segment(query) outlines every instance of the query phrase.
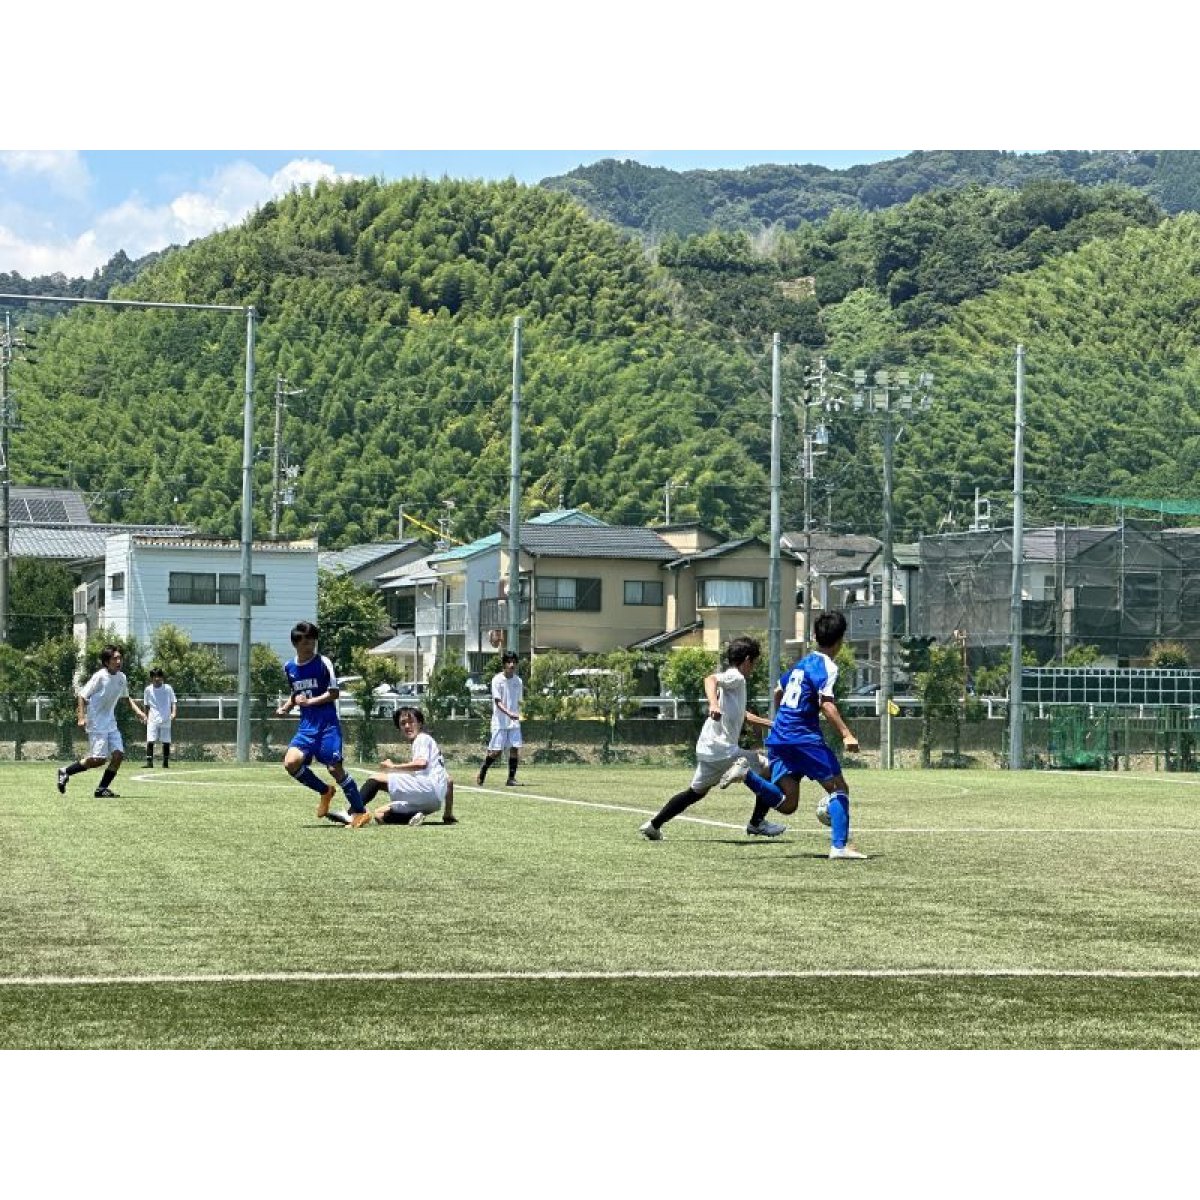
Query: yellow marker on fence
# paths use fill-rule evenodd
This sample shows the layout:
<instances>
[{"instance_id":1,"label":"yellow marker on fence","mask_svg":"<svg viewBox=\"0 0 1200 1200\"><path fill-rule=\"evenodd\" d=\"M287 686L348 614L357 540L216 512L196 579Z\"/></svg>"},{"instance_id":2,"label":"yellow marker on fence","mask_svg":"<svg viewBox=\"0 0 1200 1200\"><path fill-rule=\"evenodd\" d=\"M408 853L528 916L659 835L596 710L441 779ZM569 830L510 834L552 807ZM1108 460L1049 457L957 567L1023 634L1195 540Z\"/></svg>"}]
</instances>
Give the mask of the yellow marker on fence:
<instances>
[{"instance_id":1,"label":"yellow marker on fence","mask_svg":"<svg viewBox=\"0 0 1200 1200\"><path fill-rule=\"evenodd\" d=\"M888 701L888 709L889 715L894 716L900 715L900 709L890 698Z\"/></svg>"}]
</instances>

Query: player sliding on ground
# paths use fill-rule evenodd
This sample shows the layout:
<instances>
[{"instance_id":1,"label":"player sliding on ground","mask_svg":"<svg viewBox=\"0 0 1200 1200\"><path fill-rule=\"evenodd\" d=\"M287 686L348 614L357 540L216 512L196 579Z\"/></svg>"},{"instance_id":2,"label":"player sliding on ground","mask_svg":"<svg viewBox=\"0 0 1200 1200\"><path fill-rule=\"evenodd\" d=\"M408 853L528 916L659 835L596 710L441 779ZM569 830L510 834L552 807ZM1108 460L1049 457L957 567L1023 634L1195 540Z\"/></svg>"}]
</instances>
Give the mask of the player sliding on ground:
<instances>
[{"instance_id":1,"label":"player sliding on ground","mask_svg":"<svg viewBox=\"0 0 1200 1200\"><path fill-rule=\"evenodd\" d=\"M772 722L746 711L746 686L761 653L758 641L741 636L732 640L726 648L727 669L706 676L704 685L709 711L696 745L696 769L689 787L670 798L656 815L640 827L641 835L651 841L662 840L661 826L704 797L731 767L741 764L744 768L738 778L744 777L752 790L760 791L774 801L782 801L783 793L775 786L757 775L747 774L750 762L758 760L755 752L741 749L738 743L744 722L769 729ZM774 837L786 832L786 826L761 819L752 819L745 831L752 835Z\"/></svg>"},{"instance_id":2,"label":"player sliding on ground","mask_svg":"<svg viewBox=\"0 0 1200 1200\"><path fill-rule=\"evenodd\" d=\"M841 612L822 612L813 623L817 650L800 659L779 681L775 689L776 715L765 740L772 785L777 785L778 801L748 774L748 764L735 763L722 780L722 787L742 777L758 797L751 822L763 820L771 807L787 814L796 811L801 776L817 781L827 794L818 807L818 819L831 827L830 859L866 859L849 841L850 819L849 789L836 756L826 745L818 723L822 713L841 737L846 751L857 752L860 745L841 717L833 695L838 669L834 660L846 632L846 620Z\"/></svg>"}]
</instances>

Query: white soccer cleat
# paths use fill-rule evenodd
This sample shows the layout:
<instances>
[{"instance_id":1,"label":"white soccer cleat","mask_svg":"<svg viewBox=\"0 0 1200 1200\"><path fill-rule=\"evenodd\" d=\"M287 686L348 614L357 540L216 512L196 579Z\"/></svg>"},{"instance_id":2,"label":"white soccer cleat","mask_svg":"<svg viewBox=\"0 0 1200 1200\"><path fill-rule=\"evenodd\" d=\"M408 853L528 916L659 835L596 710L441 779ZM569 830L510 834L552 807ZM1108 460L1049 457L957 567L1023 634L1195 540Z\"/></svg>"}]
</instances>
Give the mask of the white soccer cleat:
<instances>
[{"instance_id":1,"label":"white soccer cleat","mask_svg":"<svg viewBox=\"0 0 1200 1200\"><path fill-rule=\"evenodd\" d=\"M829 859L867 860L868 856L857 850L854 846L848 844L842 848L831 847L829 854Z\"/></svg>"},{"instance_id":2,"label":"white soccer cleat","mask_svg":"<svg viewBox=\"0 0 1200 1200\"><path fill-rule=\"evenodd\" d=\"M660 829L656 828L649 820L639 827L639 833L648 840L653 841L658 841L663 840L663 835Z\"/></svg>"},{"instance_id":3,"label":"white soccer cleat","mask_svg":"<svg viewBox=\"0 0 1200 1200\"><path fill-rule=\"evenodd\" d=\"M746 827L746 833L753 836L776 837L787 831L787 825L764 820L757 824L749 823Z\"/></svg>"},{"instance_id":4,"label":"white soccer cleat","mask_svg":"<svg viewBox=\"0 0 1200 1200\"><path fill-rule=\"evenodd\" d=\"M414 812L410 817L407 823L409 828L417 827L424 823L425 819L425 812Z\"/></svg>"},{"instance_id":5,"label":"white soccer cleat","mask_svg":"<svg viewBox=\"0 0 1200 1200\"><path fill-rule=\"evenodd\" d=\"M828 811L829 801L828 796L823 796L819 801L816 810L816 817L819 823L825 826L831 826L831 819Z\"/></svg>"},{"instance_id":6,"label":"white soccer cleat","mask_svg":"<svg viewBox=\"0 0 1200 1200\"><path fill-rule=\"evenodd\" d=\"M744 779L751 769L748 760L744 758L738 758L722 775L719 782L719 787L724 790L731 785Z\"/></svg>"},{"instance_id":7,"label":"white soccer cleat","mask_svg":"<svg viewBox=\"0 0 1200 1200\"><path fill-rule=\"evenodd\" d=\"M328 811L325 815L326 819L336 824L347 826L351 823L351 816L349 812L345 811Z\"/></svg>"}]
</instances>

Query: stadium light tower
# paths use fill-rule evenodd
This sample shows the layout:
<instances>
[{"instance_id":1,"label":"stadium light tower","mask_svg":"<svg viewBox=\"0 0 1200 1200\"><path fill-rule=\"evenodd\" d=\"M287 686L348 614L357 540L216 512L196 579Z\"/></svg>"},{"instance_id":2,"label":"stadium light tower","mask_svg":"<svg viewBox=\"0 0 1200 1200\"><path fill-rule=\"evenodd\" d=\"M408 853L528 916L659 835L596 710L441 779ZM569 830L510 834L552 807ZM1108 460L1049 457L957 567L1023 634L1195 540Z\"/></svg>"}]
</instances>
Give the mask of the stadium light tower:
<instances>
[{"instance_id":1,"label":"stadium light tower","mask_svg":"<svg viewBox=\"0 0 1200 1200\"><path fill-rule=\"evenodd\" d=\"M928 410L933 377L928 373L921 373L914 383L908 370L878 370L869 379L866 370L855 370L850 409L855 414L881 416L883 454L883 514L879 705L880 725L880 765L884 770L892 767L890 711L893 690L893 458L897 413L902 419L914 412Z\"/></svg>"}]
</instances>

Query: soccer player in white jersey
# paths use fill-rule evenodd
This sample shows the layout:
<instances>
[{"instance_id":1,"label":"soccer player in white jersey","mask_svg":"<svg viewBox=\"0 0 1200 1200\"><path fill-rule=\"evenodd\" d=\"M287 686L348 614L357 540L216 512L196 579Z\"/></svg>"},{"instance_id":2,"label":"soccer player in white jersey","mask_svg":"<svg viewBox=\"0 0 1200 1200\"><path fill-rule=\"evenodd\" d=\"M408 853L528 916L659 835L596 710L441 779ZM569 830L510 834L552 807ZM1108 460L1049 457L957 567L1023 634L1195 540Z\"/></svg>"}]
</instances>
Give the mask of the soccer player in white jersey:
<instances>
[{"instance_id":1,"label":"soccer player in white jersey","mask_svg":"<svg viewBox=\"0 0 1200 1200\"><path fill-rule=\"evenodd\" d=\"M669 799L656 815L639 828L641 835L652 842L662 840L661 827L702 798L729 773L734 764L743 763L747 769L738 774L757 793L764 792L773 800L783 796L771 783L747 772L750 762L757 761L757 752L740 749L739 740L744 722L769 729L771 721L746 711L747 682L761 654L759 643L752 638L740 637L732 640L725 649L726 669L706 676L704 685L709 711L696 744L696 768L689 787ZM762 819L747 824L747 834L774 837L786 832L786 826Z\"/></svg>"},{"instance_id":2,"label":"soccer player in white jersey","mask_svg":"<svg viewBox=\"0 0 1200 1200\"><path fill-rule=\"evenodd\" d=\"M411 743L410 761L398 763L389 758L382 759L383 771L372 774L360 788L363 803L368 803L381 791L387 791L389 802L375 810L374 819L379 824L403 824L413 827L418 826L444 806L443 824L458 823L453 814L453 782L446 772L442 753L435 739L425 729L425 716L418 707L402 707L393 714L393 722L404 737ZM349 820L348 814L331 814L330 818Z\"/></svg>"},{"instance_id":3,"label":"soccer player in white jersey","mask_svg":"<svg viewBox=\"0 0 1200 1200\"><path fill-rule=\"evenodd\" d=\"M502 656L502 671L494 676L491 682L493 709L491 721L491 737L486 756L476 778L476 784L482 787L488 770L504 751L508 751L508 769L507 786L517 786L516 775L522 739L520 709L523 698L523 681L516 673L518 655L510 651Z\"/></svg>"},{"instance_id":4,"label":"soccer player in white jersey","mask_svg":"<svg viewBox=\"0 0 1200 1200\"><path fill-rule=\"evenodd\" d=\"M144 721L146 716L129 694L127 678L122 670L123 656L120 646L106 645L100 653L101 666L77 693L77 723L86 730L89 747L87 757L57 771L57 790L64 795L71 775L108 764L94 793L96 798L119 798L110 786L123 761L124 747L116 716L116 706L120 699L125 698L139 718Z\"/></svg>"},{"instance_id":5,"label":"soccer player in white jersey","mask_svg":"<svg viewBox=\"0 0 1200 1200\"><path fill-rule=\"evenodd\" d=\"M171 724L177 713L176 696L172 687L165 682L165 672L160 668L154 668L150 673L150 682L144 690L143 701L146 714L146 766L152 769L154 765L154 743L161 740L163 769L168 769L172 742Z\"/></svg>"}]
</instances>

